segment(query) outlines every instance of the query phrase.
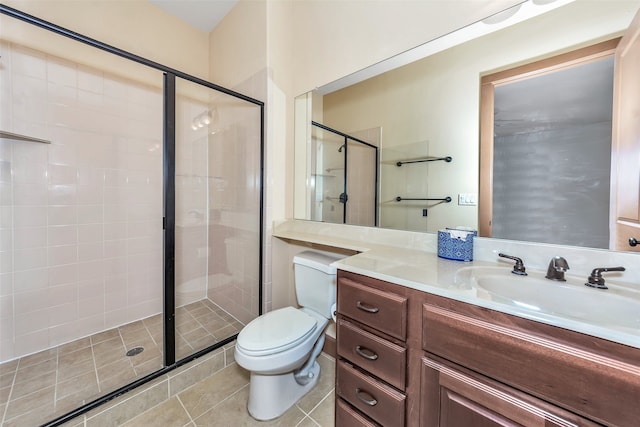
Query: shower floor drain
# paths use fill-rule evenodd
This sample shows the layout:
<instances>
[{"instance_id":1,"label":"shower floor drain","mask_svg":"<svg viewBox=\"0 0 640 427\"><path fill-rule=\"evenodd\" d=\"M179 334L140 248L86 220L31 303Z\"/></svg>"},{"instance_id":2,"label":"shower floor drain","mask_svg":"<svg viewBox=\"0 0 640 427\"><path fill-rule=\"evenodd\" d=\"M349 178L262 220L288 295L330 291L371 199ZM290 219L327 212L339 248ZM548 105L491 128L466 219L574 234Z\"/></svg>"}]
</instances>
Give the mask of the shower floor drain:
<instances>
[{"instance_id":1,"label":"shower floor drain","mask_svg":"<svg viewBox=\"0 0 640 427\"><path fill-rule=\"evenodd\" d=\"M140 346L139 347L135 347L131 349L126 352L126 356L133 357L131 356L135 356L143 352L144 350L144 348Z\"/></svg>"}]
</instances>

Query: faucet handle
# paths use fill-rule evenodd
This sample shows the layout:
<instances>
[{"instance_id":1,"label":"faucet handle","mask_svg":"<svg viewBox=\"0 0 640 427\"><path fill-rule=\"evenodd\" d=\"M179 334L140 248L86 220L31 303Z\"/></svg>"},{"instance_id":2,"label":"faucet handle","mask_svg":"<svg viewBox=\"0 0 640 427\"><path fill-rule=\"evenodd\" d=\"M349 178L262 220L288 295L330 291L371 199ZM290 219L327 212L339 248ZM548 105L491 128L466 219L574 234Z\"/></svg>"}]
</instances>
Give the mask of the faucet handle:
<instances>
[{"instance_id":1,"label":"faucet handle","mask_svg":"<svg viewBox=\"0 0 640 427\"><path fill-rule=\"evenodd\" d=\"M585 284L586 286L593 287L600 289L609 289L605 284L605 280L602 276L602 272L621 271L625 271L625 267L619 266L621 267L611 267L595 268L592 272L588 279L588 280Z\"/></svg>"},{"instance_id":2,"label":"faucet handle","mask_svg":"<svg viewBox=\"0 0 640 427\"><path fill-rule=\"evenodd\" d=\"M514 256L508 255L503 253L499 253L498 256L501 257L511 259L515 261L517 261L516 262L511 273L518 275L526 276L527 275L525 267L522 259Z\"/></svg>"}]
</instances>

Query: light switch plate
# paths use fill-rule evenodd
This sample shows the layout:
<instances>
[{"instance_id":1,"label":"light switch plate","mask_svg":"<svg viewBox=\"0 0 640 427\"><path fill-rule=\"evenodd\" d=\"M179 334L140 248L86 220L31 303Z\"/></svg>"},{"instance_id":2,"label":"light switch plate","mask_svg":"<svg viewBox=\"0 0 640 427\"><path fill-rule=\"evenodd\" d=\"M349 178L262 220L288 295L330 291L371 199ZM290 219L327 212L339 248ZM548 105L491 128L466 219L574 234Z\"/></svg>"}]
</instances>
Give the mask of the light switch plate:
<instances>
[{"instance_id":1,"label":"light switch plate","mask_svg":"<svg viewBox=\"0 0 640 427\"><path fill-rule=\"evenodd\" d=\"M476 206L477 204L477 193L460 193L458 196L458 205L463 206Z\"/></svg>"}]
</instances>

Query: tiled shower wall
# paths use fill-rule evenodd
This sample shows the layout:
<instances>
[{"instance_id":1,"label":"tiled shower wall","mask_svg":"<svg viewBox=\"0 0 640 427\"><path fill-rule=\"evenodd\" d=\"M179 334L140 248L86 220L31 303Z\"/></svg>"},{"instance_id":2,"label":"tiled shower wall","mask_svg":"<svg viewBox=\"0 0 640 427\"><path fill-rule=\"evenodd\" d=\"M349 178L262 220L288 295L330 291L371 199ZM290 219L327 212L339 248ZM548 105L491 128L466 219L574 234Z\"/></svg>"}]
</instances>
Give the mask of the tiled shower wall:
<instances>
[{"instance_id":1,"label":"tiled shower wall","mask_svg":"<svg viewBox=\"0 0 640 427\"><path fill-rule=\"evenodd\" d=\"M8 360L162 312L163 289L162 190L162 75L148 85L70 62L47 54L3 41L1 46L0 71L1 108L0 129L52 141L47 144L0 139L0 362ZM259 107L229 101L229 96L179 80L177 101L176 174L176 306L182 306L207 297L244 323L257 316L259 284L260 120ZM213 115L216 123L195 130L191 128L194 118L218 101L227 107Z\"/></svg>"},{"instance_id":2,"label":"tiled shower wall","mask_svg":"<svg viewBox=\"0 0 640 427\"><path fill-rule=\"evenodd\" d=\"M151 87L7 42L2 42L0 64L1 130L51 140L51 145L5 139L0 140L0 361L8 360L160 312L162 304L162 108L161 74Z\"/></svg>"}]
</instances>

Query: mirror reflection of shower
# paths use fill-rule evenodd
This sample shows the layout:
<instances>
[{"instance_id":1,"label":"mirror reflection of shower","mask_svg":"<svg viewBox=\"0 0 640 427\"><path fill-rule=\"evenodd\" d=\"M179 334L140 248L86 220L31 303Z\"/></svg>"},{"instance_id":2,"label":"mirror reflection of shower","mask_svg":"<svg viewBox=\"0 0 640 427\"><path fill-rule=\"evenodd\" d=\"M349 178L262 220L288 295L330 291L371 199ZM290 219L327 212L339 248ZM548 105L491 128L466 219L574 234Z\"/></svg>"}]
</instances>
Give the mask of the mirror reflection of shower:
<instances>
[{"instance_id":1,"label":"mirror reflection of shower","mask_svg":"<svg viewBox=\"0 0 640 427\"><path fill-rule=\"evenodd\" d=\"M378 166L377 168L380 128L347 134L312 121L312 151L314 155L312 171L309 177L310 187L310 210L312 219L318 221L359 225L377 225Z\"/></svg>"}]
</instances>

